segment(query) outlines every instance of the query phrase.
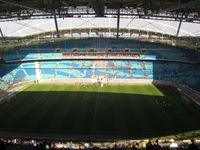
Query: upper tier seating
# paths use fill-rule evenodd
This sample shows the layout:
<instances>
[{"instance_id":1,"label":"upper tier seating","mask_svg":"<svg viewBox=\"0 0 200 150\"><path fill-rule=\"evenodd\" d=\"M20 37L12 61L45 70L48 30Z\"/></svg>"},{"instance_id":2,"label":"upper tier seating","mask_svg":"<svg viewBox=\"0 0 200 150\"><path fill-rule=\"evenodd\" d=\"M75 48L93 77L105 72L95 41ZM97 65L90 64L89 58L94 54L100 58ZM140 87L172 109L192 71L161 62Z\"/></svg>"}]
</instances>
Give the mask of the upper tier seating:
<instances>
[{"instance_id":1,"label":"upper tier seating","mask_svg":"<svg viewBox=\"0 0 200 150\"><path fill-rule=\"evenodd\" d=\"M65 52L73 52L73 48L77 48L78 52L88 52L88 50L92 48L96 50L94 51L101 52L107 52L107 48L111 48L113 53L115 52L126 53L128 53L124 51L125 48L129 48L131 53L135 53L140 54L140 59L146 59L150 60L161 59L173 60L186 61L196 61L200 60L200 53L189 50L187 50L176 47L169 46L161 44L142 42L131 40L119 39L121 40L111 39L84 39L80 40L67 40L59 42L48 43L39 45L31 46L21 49L14 49L9 51L2 54L4 59L7 61L20 60L26 60L49 59L62 59L62 53ZM59 51L55 50L59 48Z\"/></svg>"}]
</instances>

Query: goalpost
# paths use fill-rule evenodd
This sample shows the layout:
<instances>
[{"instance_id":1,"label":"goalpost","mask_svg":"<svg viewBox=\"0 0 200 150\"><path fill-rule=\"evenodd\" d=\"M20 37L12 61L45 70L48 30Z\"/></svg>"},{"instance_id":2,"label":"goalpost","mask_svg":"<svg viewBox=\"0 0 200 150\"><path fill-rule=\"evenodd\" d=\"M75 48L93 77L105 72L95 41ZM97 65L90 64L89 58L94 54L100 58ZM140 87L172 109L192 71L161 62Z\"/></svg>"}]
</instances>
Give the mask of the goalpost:
<instances>
[{"instance_id":1,"label":"goalpost","mask_svg":"<svg viewBox=\"0 0 200 150\"><path fill-rule=\"evenodd\" d=\"M105 86L103 85L109 82L108 81L106 77L104 76L99 76L99 82L101 87Z\"/></svg>"},{"instance_id":2,"label":"goalpost","mask_svg":"<svg viewBox=\"0 0 200 150\"><path fill-rule=\"evenodd\" d=\"M100 75L96 76L96 77L91 79L91 83L94 85L100 85L98 86L102 87L106 84L108 84L108 78L102 75Z\"/></svg>"}]
</instances>

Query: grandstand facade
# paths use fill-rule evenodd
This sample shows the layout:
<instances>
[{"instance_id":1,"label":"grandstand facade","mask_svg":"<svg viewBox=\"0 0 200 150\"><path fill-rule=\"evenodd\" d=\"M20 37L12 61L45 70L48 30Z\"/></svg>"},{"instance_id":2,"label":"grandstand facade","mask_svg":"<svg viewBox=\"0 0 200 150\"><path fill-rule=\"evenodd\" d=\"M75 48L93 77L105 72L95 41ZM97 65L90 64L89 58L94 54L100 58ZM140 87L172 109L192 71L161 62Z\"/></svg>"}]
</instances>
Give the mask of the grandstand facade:
<instances>
[{"instance_id":1,"label":"grandstand facade","mask_svg":"<svg viewBox=\"0 0 200 150\"><path fill-rule=\"evenodd\" d=\"M66 40L59 42L50 43L24 48L11 50L3 53L2 58L6 63L1 65L1 89L7 88L10 86L23 81L49 80L81 78L88 79L97 78L97 76L102 76L108 80L115 79L146 79L176 82L188 86L196 90L200 90L199 83L199 74L200 76L198 61L200 57L198 52L188 50L160 44L135 41L133 40L100 39L94 38L95 39L71 40Z\"/></svg>"}]
</instances>

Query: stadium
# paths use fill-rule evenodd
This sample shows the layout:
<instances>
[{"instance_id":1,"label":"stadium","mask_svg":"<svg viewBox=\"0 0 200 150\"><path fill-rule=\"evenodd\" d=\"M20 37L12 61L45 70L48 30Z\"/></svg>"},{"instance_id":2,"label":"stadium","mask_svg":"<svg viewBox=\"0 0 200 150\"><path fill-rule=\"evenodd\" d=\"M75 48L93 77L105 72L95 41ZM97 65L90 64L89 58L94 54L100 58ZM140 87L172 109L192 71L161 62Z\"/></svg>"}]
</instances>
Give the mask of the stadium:
<instances>
[{"instance_id":1,"label":"stadium","mask_svg":"<svg viewBox=\"0 0 200 150\"><path fill-rule=\"evenodd\" d=\"M189 149L190 139L195 139L198 146L200 146L200 40L200 0L194 0L190 1L186 0L103 0L42 0L38 1L32 0L25 1L21 0L0 0L0 136L0 149L25 150L38 149L143 149L148 147L149 139L153 140L154 149L158 150L155 144L161 144L159 150L172 148ZM173 143L178 146L172 147Z\"/></svg>"}]
</instances>

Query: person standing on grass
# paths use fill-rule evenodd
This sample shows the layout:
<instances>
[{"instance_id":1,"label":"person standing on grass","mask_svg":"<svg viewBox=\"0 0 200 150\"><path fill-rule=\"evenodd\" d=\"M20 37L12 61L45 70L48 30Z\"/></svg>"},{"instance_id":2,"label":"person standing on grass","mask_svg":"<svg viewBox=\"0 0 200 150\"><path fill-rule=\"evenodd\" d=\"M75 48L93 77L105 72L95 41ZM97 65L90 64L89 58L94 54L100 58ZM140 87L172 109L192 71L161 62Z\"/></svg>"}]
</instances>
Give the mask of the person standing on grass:
<instances>
[{"instance_id":1,"label":"person standing on grass","mask_svg":"<svg viewBox=\"0 0 200 150\"><path fill-rule=\"evenodd\" d=\"M146 150L154 150L154 147L151 140L149 139L148 143L146 145Z\"/></svg>"},{"instance_id":2,"label":"person standing on grass","mask_svg":"<svg viewBox=\"0 0 200 150\"><path fill-rule=\"evenodd\" d=\"M197 147L195 139L191 139L191 144L190 144L188 149L191 150L199 150L198 145Z\"/></svg>"},{"instance_id":3,"label":"person standing on grass","mask_svg":"<svg viewBox=\"0 0 200 150\"><path fill-rule=\"evenodd\" d=\"M6 149L6 145L3 139L3 138L0 137L0 150L5 150Z\"/></svg>"},{"instance_id":4,"label":"person standing on grass","mask_svg":"<svg viewBox=\"0 0 200 150\"><path fill-rule=\"evenodd\" d=\"M157 150L161 150L162 148L160 144L159 143L158 139L157 139L155 144L154 145L154 149Z\"/></svg>"},{"instance_id":5,"label":"person standing on grass","mask_svg":"<svg viewBox=\"0 0 200 150\"><path fill-rule=\"evenodd\" d=\"M136 143L132 145L131 150L138 150L139 148L139 143Z\"/></svg>"}]
</instances>

